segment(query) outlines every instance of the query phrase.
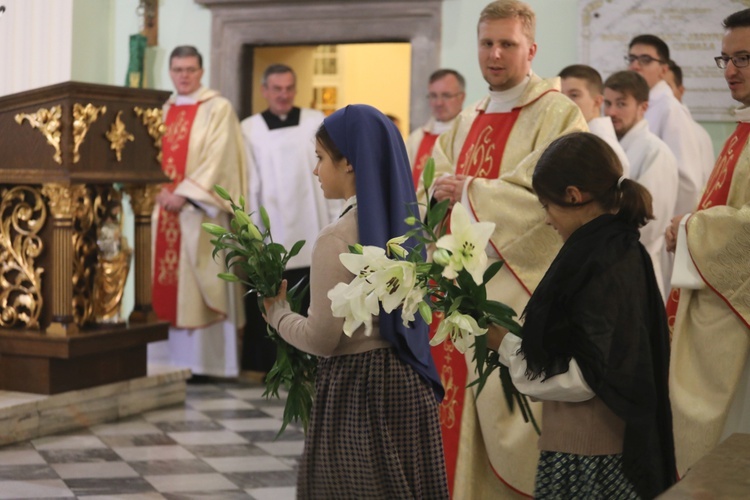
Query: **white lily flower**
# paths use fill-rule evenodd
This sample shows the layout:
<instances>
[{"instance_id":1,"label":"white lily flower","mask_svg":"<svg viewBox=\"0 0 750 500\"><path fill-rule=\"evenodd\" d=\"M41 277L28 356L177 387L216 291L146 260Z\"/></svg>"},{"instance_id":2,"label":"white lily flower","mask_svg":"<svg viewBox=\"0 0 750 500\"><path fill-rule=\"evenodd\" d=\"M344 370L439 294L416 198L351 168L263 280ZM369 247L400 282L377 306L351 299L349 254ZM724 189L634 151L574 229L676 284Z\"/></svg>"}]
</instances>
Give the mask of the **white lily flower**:
<instances>
[{"instance_id":1,"label":"white lily flower","mask_svg":"<svg viewBox=\"0 0 750 500\"><path fill-rule=\"evenodd\" d=\"M362 254L352 253L344 253L340 254L339 258L342 264L352 273L359 278L366 279L373 273L381 270L385 267L389 265L392 261L386 257L385 250L375 246L362 246Z\"/></svg>"},{"instance_id":2,"label":"white lily flower","mask_svg":"<svg viewBox=\"0 0 750 500\"><path fill-rule=\"evenodd\" d=\"M402 308L401 316L404 326L409 326L409 323L414 321L417 313L422 304L424 304L424 298L427 293L426 287L415 287L405 297Z\"/></svg>"},{"instance_id":3,"label":"white lily flower","mask_svg":"<svg viewBox=\"0 0 750 500\"><path fill-rule=\"evenodd\" d=\"M350 337L361 325L365 325L365 334L370 336L372 329L372 316L379 313L379 305L377 297L373 292L372 287L363 280L356 278L350 284L338 283L327 295L331 302L332 313L334 317L344 318L344 333Z\"/></svg>"},{"instance_id":4,"label":"white lily flower","mask_svg":"<svg viewBox=\"0 0 750 500\"><path fill-rule=\"evenodd\" d=\"M433 346L438 345L450 336L452 342L459 352L464 353L470 345L469 341L471 336L476 336L485 334L488 331L479 327L477 321L472 317L455 311L449 316L443 319L438 328L436 333L429 343Z\"/></svg>"},{"instance_id":5,"label":"white lily flower","mask_svg":"<svg viewBox=\"0 0 750 500\"><path fill-rule=\"evenodd\" d=\"M411 262L403 261L387 261L390 263L384 268L371 275L368 280L375 286L375 293L381 302L384 310L388 313L401 306L407 296L413 289L416 285L416 264Z\"/></svg>"},{"instance_id":6,"label":"white lily flower","mask_svg":"<svg viewBox=\"0 0 750 500\"><path fill-rule=\"evenodd\" d=\"M406 257L409 252L401 245L409 239L405 236L400 236L391 239L387 242L386 247L389 253L402 259Z\"/></svg>"},{"instance_id":7,"label":"white lily flower","mask_svg":"<svg viewBox=\"0 0 750 500\"><path fill-rule=\"evenodd\" d=\"M465 268L477 284L482 284L483 276L488 261L485 249L495 228L495 223L479 222L472 224L466 210L460 203L456 203L452 210L450 222L450 234L446 234L436 242L436 247L451 251L450 264L444 268L443 276L449 279L454 279L459 271Z\"/></svg>"}]
</instances>

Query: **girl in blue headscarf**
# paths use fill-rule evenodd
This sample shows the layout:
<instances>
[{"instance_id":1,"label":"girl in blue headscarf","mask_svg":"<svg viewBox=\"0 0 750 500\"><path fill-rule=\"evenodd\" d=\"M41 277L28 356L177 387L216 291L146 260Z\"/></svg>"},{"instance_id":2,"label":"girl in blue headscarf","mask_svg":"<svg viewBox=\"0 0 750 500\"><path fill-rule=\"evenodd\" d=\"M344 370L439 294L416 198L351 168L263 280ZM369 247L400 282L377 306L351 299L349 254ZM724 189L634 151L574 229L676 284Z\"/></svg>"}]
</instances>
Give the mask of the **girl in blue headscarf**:
<instances>
[{"instance_id":1,"label":"girl in blue headscarf","mask_svg":"<svg viewBox=\"0 0 750 500\"><path fill-rule=\"evenodd\" d=\"M340 218L321 232L313 248L310 288L310 307L307 318L292 312L286 299L286 282L277 297L263 300L269 322L286 341L300 349L320 357L313 409L298 477L298 498L447 498L448 494L438 410L443 391L430 352L427 326L420 319L409 327L403 326L399 313L387 314L383 311L373 321L373 332L367 337L362 326L349 338L343 332L344 319L333 317L328 292L340 282L349 283L354 277L339 261L339 255L348 252L348 247L357 243L384 248L388 239L405 234L410 229L404 221L416 204L410 168L403 140L393 123L377 109L364 105L350 105L326 118L316 135L317 175L326 198L347 200Z\"/></svg>"}]
</instances>

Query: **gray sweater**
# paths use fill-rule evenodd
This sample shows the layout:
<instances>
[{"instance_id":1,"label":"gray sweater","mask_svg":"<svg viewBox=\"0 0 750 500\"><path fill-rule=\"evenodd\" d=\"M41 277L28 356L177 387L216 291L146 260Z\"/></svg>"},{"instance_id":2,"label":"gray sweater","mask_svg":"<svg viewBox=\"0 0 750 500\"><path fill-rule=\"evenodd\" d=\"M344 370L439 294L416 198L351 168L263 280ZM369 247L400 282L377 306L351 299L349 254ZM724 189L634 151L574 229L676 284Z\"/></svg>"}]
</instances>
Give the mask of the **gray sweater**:
<instances>
[{"instance_id":1,"label":"gray sweater","mask_svg":"<svg viewBox=\"0 0 750 500\"><path fill-rule=\"evenodd\" d=\"M349 283L355 277L340 263L339 254L349 252L348 246L358 243L357 206L321 231L313 247L310 283L310 305L307 318L291 311L288 302L278 301L267 313L269 324L276 329L284 340L299 349L314 355L326 357L360 353L391 346L380 336L377 317L373 317L373 328L370 336L364 335L364 325L356 330L350 339L343 332L344 319L333 317L331 309L331 302L327 296L328 292L340 282Z\"/></svg>"}]
</instances>

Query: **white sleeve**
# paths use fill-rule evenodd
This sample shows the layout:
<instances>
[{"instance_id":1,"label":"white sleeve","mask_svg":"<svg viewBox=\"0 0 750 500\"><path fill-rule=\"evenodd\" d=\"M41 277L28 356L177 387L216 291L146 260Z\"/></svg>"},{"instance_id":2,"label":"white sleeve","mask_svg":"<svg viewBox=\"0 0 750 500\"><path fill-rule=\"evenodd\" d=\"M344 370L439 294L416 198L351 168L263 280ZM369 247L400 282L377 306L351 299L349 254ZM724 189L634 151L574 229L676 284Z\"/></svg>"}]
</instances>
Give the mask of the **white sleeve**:
<instances>
[{"instance_id":1,"label":"white sleeve","mask_svg":"<svg viewBox=\"0 0 750 500\"><path fill-rule=\"evenodd\" d=\"M596 395L586 382L576 361L572 358L567 372L556 375L545 380L541 376L531 381L526 375L527 364L522 355L518 353L521 346L521 338L509 332L502 342L498 351L501 363L509 367L511 378L518 391L533 398L542 400L568 402L582 402L592 398Z\"/></svg>"}]
</instances>

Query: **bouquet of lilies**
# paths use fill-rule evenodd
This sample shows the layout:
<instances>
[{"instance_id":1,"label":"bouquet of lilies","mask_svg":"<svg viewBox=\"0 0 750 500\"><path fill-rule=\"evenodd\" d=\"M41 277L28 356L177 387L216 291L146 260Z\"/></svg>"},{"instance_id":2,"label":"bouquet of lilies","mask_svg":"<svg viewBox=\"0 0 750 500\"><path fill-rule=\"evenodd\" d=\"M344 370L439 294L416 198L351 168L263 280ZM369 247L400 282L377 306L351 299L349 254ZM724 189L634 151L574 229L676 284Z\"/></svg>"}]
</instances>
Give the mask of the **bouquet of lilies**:
<instances>
[{"instance_id":1,"label":"bouquet of lilies","mask_svg":"<svg viewBox=\"0 0 750 500\"><path fill-rule=\"evenodd\" d=\"M350 283L339 283L328 293L334 316L344 318L344 333L350 336L363 324L367 333L371 332L373 315L377 315L382 307L387 314L399 309L402 320L406 326L419 314L430 325L434 312L443 312L443 318L430 342L433 347L449 339L461 354L473 345L473 358L476 364L477 378L471 384L481 391L492 372L498 369L507 404L512 411L517 404L525 421L530 421L539 432L527 399L515 389L507 368L500 363L498 354L487 347L486 333L490 324L496 324L520 336L520 326L515 320L515 312L505 304L487 298L485 286L503 266L502 260L489 265L485 250L495 227L495 223L481 222L472 223L466 209L458 202L451 209L448 232L444 222L449 208L447 199L430 207L424 223L414 215L405 221L414 228L404 235L387 241L386 248L358 245L350 247L350 253L340 255L341 263L356 276ZM423 175L425 190L429 189L434 177L434 162L429 159ZM410 237L418 241L416 248L406 249L403 245ZM425 261L421 255L426 248L432 250L432 261Z\"/></svg>"},{"instance_id":2,"label":"bouquet of lilies","mask_svg":"<svg viewBox=\"0 0 750 500\"><path fill-rule=\"evenodd\" d=\"M233 211L229 229L216 224L204 223L202 228L215 238L210 241L214 246L213 254L214 260L221 252L228 272L219 273L218 277L229 282L242 282L248 286L248 293L257 292L259 306L263 312L262 298L277 296L282 280L282 274L289 260L299 252L305 242L297 241L288 252L283 245L274 242L270 230L270 221L267 213L262 206L259 211L265 229L262 233L245 211L245 199L240 196L239 205L235 203L225 189L215 185L215 192L223 199L229 202ZM267 326L267 334L276 343L277 355L275 363L265 378L266 388L263 397L279 397L279 388L284 387L288 392L279 436L290 422L301 422L306 431L310 419L317 365L317 358L294 347L284 341L273 328ZM300 282L288 291L287 298L293 311L300 312L302 294L306 293L308 285Z\"/></svg>"}]
</instances>

